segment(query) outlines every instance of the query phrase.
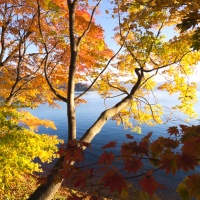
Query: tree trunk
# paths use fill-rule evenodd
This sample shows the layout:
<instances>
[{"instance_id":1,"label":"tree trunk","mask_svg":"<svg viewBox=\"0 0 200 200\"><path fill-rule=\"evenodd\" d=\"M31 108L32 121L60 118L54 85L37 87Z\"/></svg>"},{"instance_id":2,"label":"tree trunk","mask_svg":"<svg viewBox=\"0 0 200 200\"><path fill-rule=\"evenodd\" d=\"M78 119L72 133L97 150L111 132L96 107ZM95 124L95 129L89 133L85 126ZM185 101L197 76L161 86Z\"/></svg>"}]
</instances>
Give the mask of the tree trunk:
<instances>
[{"instance_id":1,"label":"tree trunk","mask_svg":"<svg viewBox=\"0 0 200 200\"><path fill-rule=\"evenodd\" d=\"M28 199L29 200L49 200L53 199L53 198L58 190L60 188L63 181L63 179L58 177L56 179L56 175L57 175L59 170L62 169L62 162L63 162L65 157L63 155L62 157L58 159L58 160L55 164L51 171L48 175L47 178L47 182L46 184L42 184L32 193Z\"/></svg>"},{"instance_id":2,"label":"tree trunk","mask_svg":"<svg viewBox=\"0 0 200 200\"><path fill-rule=\"evenodd\" d=\"M44 185L44 184L39 186L34 192L28 199L29 200L49 200L53 199L56 193L60 187L62 183L62 180L61 180L58 182L52 181L48 181L48 183Z\"/></svg>"},{"instance_id":3,"label":"tree trunk","mask_svg":"<svg viewBox=\"0 0 200 200\"><path fill-rule=\"evenodd\" d=\"M77 49L77 44L75 34L75 13L76 5L75 0L72 4L70 0L68 0L67 3L68 3L69 13L69 29L70 47L70 51L71 53L69 71L68 86L67 97L68 101L67 106L68 128L68 141L76 139L76 117L75 102L74 97L75 97L74 93L75 89L75 74L76 70L77 54L78 54Z\"/></svg>"},{"instance_id":4,"label":"tree trunk","mask_svg":"<svg viewBox=\"0 0 200 200\"><path fill-rule=\"evenodd\" d=\"M138 77L138 79L136 83L128 96L118 103L113 107L109 109L104 111L93 125L86 132L82 137L81 140L85 142L90 142L94 138L96 134L98 134L104 125L108 120L111 117L118 113L118 112L129 104L133 96L138 89L141 83L143 76L143 72L139 73L139 69L136 69L135 71ZM42 185L38 187L34 193L32 194L28 200L51 200L61 185L63 180L57 181L56 183L55 179L55 176L62 167L62 163L64 159L63 155L57 162L48 176L48 181L46 185Z\"/></svg>"}]
</instances>

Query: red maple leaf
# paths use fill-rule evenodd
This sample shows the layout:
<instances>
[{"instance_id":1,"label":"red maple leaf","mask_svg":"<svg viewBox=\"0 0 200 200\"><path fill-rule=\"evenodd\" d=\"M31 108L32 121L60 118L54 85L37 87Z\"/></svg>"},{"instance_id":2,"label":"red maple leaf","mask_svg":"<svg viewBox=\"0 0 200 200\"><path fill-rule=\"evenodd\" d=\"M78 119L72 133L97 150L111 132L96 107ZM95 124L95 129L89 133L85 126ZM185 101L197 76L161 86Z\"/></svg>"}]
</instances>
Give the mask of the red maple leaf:
<instances>
[{"instance_id":1,"label":"red maple leaf","mask_svg":"<svg viewBox=\"0 0 200 200\"><path fill-rule=\"evenodd\" d=\"M69 161L69 162L73 161L78 162L76 163L83 162L84 160L84 153L83 149L78 147L73 147L75 148L69 148L65 150L66 154L65 157L65 161Z\"/></svg>"},{"instance_id":2,"label":"red maple leaf","mask_svg":"<svg viewBox=\"0 0 200 200\"><path fill-rule=\"evenodd\" d=\"M82 200L82 197L79 197L75 194L71 194L71 196L67 197L67 200Z\"/></svg>"},{"instance_id":3,"label":"red maple leaf","mask_svg":"<svg viewBox=\"0 0 200 200\"><path fill-rule=\"evenodd\" d=\"M111 171L107 171L104 175L102 179L102 181L105 187L109 187L110 188L110 192L112 192L117 191L120 195L123 189L127 189L127 185L125 179L120 173L113 170L109 170Z\"/></svg>"},{"instance_id":4,"label":"red maple leaf","mask_svg":"<svg viewBox=\"0 0 200 200\"><path fill-rule=\"evenodd\" d=\"M148 142L142 141L138 143L139 142L134 141L133 142L123 143L121 146L121 154L124 156L130 156L134 154L137 156L140 156L138 155L142 156L147 155L148 157Z\"/></svg>"},{"instance_id":5,"label":"red maple leaf","mask_svg":"<svg viewBox=\"0 0 200 200\"><path fill-rule=\"evenodd\" d=\"M164 146L164 147L174 149L178 147L179 145L179 141L178 140L174 140L170 138L159 137L161 138L161 141Z\"/></svg>"},{"instance_id":6,"label":"red maple leaf","mask_svg":"<svg viewBox=\"0 0 200 200\"><path fill-rule=\"evenodd\" d=\"M87 181L88 179L92 177L93 173L93 169L88 169L84 170L78 170L76 174L73 178L74 186L77 187L84 187L82 188L86 187Z\"/></svg>"},{"instance_id":7,"label":"red maple leaf","mask_svg":"<svg viewBox=\"0 0 200 200\"><path fill-rule=\"evenodd\" d=\"M121 152L122 156L131 156L133 153L132 147L133 143L131 142L127 143L123 143L121 146Z\"/></svg>"},{"instance_id":8,"label":"red maple leaf","mask_svg":"<svg viewBox=\"0 0 200 200\"><path fill-rule=\"evenodd\" d=\"M67 179L72 176L73 172L73 166L71 165L72 166L71 169L69 164L68 163L65 167L59 170L57 175L60 177ZM69 167L66 167L67 166Z\"/></svg>"},{"instance_id":9,"label":"red maple leaf","mask_svg":"<svg viewBox=\"0 0 200 200\"><path fill-rule=\"evenodd\" d=\"M188 132L189 127L185 125L179 125L181 128L182 133L184 134Z\"/></svg>"},{"instance_id":10,"label":"red maple leaf","mask_svg":"<svg viewBox=\"0 0 200 200\"><path fill-rule=\"evenodd\" d=\"M38 184L44 185L47 184L48 179L46 178L48 177L40 177L36 180L38 180L37 183Z\"/></svg>"},{"instance_id":11,"label":"red maple leaf","mask_svg":"<svg viewBox=\"0 0 200 200\"><path fill-rule=\"evenodd\" d=\"M125 163L124 169L128 171L128 172L132 172L136 173L139 169L141 169L143 164L141 160L142 159L137 158L139 159L132 157L128 159L127 159L124 161Z\"/></svg>"},{"instance_id":12,"label":"red maple leaf","mask_svg":"<svg viewBox=\"0 0 200 200\"><path fill-rule=\"evenodd\" d=\"M60 147L57 153L58 155L59 153L60 157L64 155L65 151L65 148L64 147Z\"/></svg>"},{"instance_id":13,"label":"red maple leaf","mask_svg":"<svg viewBox=\"0 0 200 200\"><path fill-rule=\"evenodd\" d=\"M198 158L200 154L200 136L196 137L192 137L188 138L185 140L184 139L183 145L181 149L182 151L190 153L192 155L193 155Z\"/></svg>"},{"instance_id":14,"label":"red maple leaf","mask_svg":"<svg viewBox=\"0 0 200 200\"><path fill-rule=\"evenodd\" d=\"M153 141L150 146L150 150L153 155L157 156L162 153L162 152L164 149L164 147L162 143L158 138L157 140Z\"/></svg>"},{"instance_id":15,"label":"red maple leaf","mask_svg":"<svg viewBox=\"0 0 200 200\"><path fill-rule=\"evenodd\" d=\"M177 168L176 155L170 150L168 150L164 152L160 157L160 159L159 164L161 165L160 169L164 169L166 170L166 174L169 174L171 171L175 176L176 170L177 172Z\"/></svg>"},{"instance_id":16,"label":"red maple leaf","mask_svg":"<svg viewBox=\"0 0 200 200\"><path fill-rule=\"evenodd\" d=\"M129 139L134 139L134 136L130 135L131 134L126 134L126 138Z\"/></svg>"},{"instance_id":17,"label":"red maple leaf","mask_svg":"<svg viewBox=\"0 0 200 200\"><path fill-rule=\"evenodd\" d=\"M173 126L171 128L170 126L167 130L170 135L175 135L176 136L180 134L178 128L179 127Z\"/></svg>"},{"instance_id":18,"label":"red maple leaf","mask_svg":"<svg viewBox=\"0 0 200 200\"><path fill-rule=\"evenodd\" d=\"M86 187L87 177L84 175L80 175L82 176L78 176L75 178L75 182L74 186L77 187L81 187L82 185L83 188Z\"/></svg>"},{"instance_id":19,"label":"red maple leaf","mask_svg":"<svg viewBox=\"0 0 200 200\"><path fill-rule=\"evenodd\" d=\"M108 148L112 148L116 147L117 142L115 141L110 141L110 142L103 146L102 149Z\"/></svg>"},{"instance_id":20,"label":"red maple leaf","mask_svg":"<svg viewBox=\"0 0 200 200\"><path fill-rule=\"evenodd\" d=\"M101 164L111 164L115 159L115 155L113 153L109 153L105 152L100 156L98 163Z\"/></svg>"},{"instance_id":21,"label":"red maple leaf","mask_svg":"<svg viewBox=\"0 0 200 200\"><path fill-rule=\"evenodd\" d=\"M144 155L149 156L149 142L147 140L143 139L139 144L140 155L143 156Z\"/></svg>"},{"instance_id":22,"label":"red maple leaf","mask_svg":"<svg viewBox=\"0 0 200 200\"><path fill-rule=\"evenodd\" d=\"M163 188L164 187L157 182L155 180L152 175L150 175L147 173L140 181L139 183L143 191L145 191L151 196L153 195L155 191L159 188Z\"/></svg>"},{"instance_id":23,"label":"red maple leaf","mask_svg":"<svg viewBox=\"0 0 200 200\"><path fill-rule=\"evenodd\" d=\"M183 154L179 154L176 156L177 166L178 169L182 169L186 172L192 169L193 171L195 168L198 164L198 163L195 157L192 155L185 152L181 153Z\"/></svg>"}]
</instances>

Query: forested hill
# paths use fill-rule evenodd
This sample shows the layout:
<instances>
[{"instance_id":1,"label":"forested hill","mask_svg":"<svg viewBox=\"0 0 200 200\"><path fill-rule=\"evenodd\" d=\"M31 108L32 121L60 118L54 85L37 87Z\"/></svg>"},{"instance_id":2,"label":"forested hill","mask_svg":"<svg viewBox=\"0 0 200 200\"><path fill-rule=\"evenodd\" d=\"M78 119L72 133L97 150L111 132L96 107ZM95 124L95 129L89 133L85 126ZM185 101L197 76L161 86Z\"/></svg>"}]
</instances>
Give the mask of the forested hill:
<instances>
[{"instance_id":1,"label":"forested hill","mask_svg":"<svg viewBox=\"0 0 200 200\"><path fill-rule=\"evenodd\" d=\"M90 86L87 84L81 83L77 83L75 86L75 91L84 91Z\"/></svg>"}]
</instances>

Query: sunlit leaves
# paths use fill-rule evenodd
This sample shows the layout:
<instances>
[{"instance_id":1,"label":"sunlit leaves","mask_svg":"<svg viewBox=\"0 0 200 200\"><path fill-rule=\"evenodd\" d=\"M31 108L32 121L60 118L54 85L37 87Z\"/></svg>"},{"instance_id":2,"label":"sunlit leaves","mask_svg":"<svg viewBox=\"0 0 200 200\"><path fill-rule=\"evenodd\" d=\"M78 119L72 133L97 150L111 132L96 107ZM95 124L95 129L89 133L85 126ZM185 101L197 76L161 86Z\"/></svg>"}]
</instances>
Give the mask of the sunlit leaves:
<instances>
[{"instance_id":1,"label":"sunlit leaves","mask_svg":"<svg viewBox=\"0 0 200 200\"><path fill-rule=\"evenodd\" d=\"M21 187L25 182L24 178L26 174L33 174L34 171L40 172L42 170L39 163L32 161L39 157L41 162L51 162L53 158L59 157L55 153L57 150L57 146L55 146L61 142L56 136L51 136L43 134L36 134L31 130L27 128L19 126L20 118L23 122L23 118L25 118L24 113L19 112L15 107L9 107L1 105L0 110L0 147L0 153L1 167L0 179L5 181L0 181L0 190L5 192L8 196L6 197L13 196L11 191ZM31 115L26 114L27 120L31 119ZM39 119L37 119L37 123L39 123ZM33 120L33 126L34 124L34 117Z\"/></svg>"},{"instance_id":2,"label":"sunlit leaves","mask_svg":"<svg viewBox=\"0 0 200 200\"><path fill-rule=\"evenodd\" d=\"M35 171L41 171L40 164L32 161L36 158L39 158L43 162L50 162L54 158L58 156L54 152L58 150L56 146L60 141L54 136L42 135L36 134L33 132L24 128L19 127L11 122L11 123L7 129L3 127L3 132L1 132L0 149L1 154L0 158L1 162L1 168L0 179L5 181L0 182L0 189L7 188L5 193L9 194L12 189L19 187L24 183L23 178L26 173L31 174Z\"/></svg>"},{"instance_id":3,"label":"sunlit leaves","mask_svg":"<svg viewBox=\"0 0 200 200\"><path fill-rule=\"evenodd\" d=\"M47 120L39 120L26 111L18 110L12 107L22 108L27 107L35 108L43 102L54 106L55 96L62 95L65 102L67 102L68 81L74 78L73 84L83 81L94 81L98 76L98 81L95 87L104 98L110 97L114 90L119 92L128 98L128 103L115 112L111 118L126 129L130 128L134 131L140 131L139 126L143 124L151 125L162 124L163 106L149 102L147 95L153 92L156 87L156 79L151 79L159 73L167 81L157 89L166 90L169 94L178 93L180 104L172 107L192 117L196 117L193 107L197 100L196 93L196 84L191 82L188 78L193 72L200 59L200 52L191 52L191 43L195 49L199 49L198 41L199 37L197 28L192 41L191 36L193 32L187 29L194 28L198 22L199 15L196 11L186 16L182 26L185 33L180 33L174 28L184 15L194 7L198 9L200 4L196 1L184 1L184 8L181 0L131 1L113 1L115 10L109 10L109 14L118 15L120 23L116 25L114 37L119 47L124 43L121 53L113 63L107 62L114 54L108 47L104 38L104 32L102 27L96 23L95 19L90 20L93 7L88 1L77 1L74 26L70 28L69 18L69 10L67 2L63 0L59 1L54 0L38 1L40 5L33 1L9 1L0 2L1 16L1 48L0 63L1 67L0 80L0 97L9 108L3 109L0 115L2 149L4 172L7 180L22 172L32 173L33 170L39 170L39 165L30 161L37 157L44 161L51 161L50 156L57 150L55 146L58 142L57 138L44 135L37 135L31 131L42 125L55 128L54 124ZM121 155L117 157L123 164L123 168L128 173L138 173L143 166L141 159L149 160L161 169L174 174L181 169L185 171L194 170L197 165L200 153L199 145L200 137L194 131L183 126L179 129L174 127L168 130L170 136L176 135L176 139L160 137L150 143L150 135L139 141L134 140L133 136L127 135L128 142L124 142L121 146ZM58 174L68 179L73 171L75 186L86 187L87 178L92 174L85 170L81 170L80 166L85 159L83 150L86 146L74 140L62 146L58 152L64 159L61 169ZM103 152L98 159L98 167L108 166L100 169L102 176L101 183L112 192L116 191L120 193L127 188L125 179L119 170L114 165L117 156L111 152ZM140 182L141 187L151 196L159 186L150 174L146 174ZM117 141L112 141L101 148L106 150L116 147ZM164 37L165 28L174 30L176 35ZM70 63L74 64L74 77L69 76ZM131 85L131 89L126 88L122 83L124 79ZM196 196L196 190L193 185L187 182L191 190ZM18 123L29 127L29 129L21 128ZM71 59L71 54L77 55L76 59ZM82 103L85 101L80 99L75 103ZM88 32L86 30L91 21L91 26ZM187 21L194 16L194 22ZM70 40L69 35L74 37L74 41ZM55 89L50 92L49 86ZM87 34L82 38L85 30ZM80 46L76 43L81 40ZM44 75L44 66L46 77L46 81ZM75 166L70 165L75 161ZM197 41L195 47L193 41Z\"/></svg>"}]
</instances>

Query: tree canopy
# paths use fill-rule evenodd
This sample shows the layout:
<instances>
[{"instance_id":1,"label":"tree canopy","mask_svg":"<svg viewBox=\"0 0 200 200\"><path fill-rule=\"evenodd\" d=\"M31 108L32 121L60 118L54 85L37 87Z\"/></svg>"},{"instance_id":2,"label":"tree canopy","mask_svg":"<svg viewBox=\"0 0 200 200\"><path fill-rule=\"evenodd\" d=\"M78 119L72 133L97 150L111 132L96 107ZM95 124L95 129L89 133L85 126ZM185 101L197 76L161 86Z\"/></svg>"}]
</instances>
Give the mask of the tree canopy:
<instances>
[{"instance_id":1,"label":"tree canopy","mask_svg":"<svg viewBox=\"0 0 200 200\"><path fill-rule=\"evenodd\" d=\"M49 199L53 197L63 181L63 176L58 181L55 177L58 173L78 160L65 160L73 148L80 153L102 129L109 119L115 120L118 125L122 124L125 129L130 128L134 131L140 132L140 124L154 125L163 123L164 108L160 102L150 103L146 97L149 94L153 94L154 89L168 92L169 94L178 93L179 105L173 105L173 109L184 113L190 118L198 117L193 107L197 101L196 90L196 82L190 79L190 75L196 73L200 59L199 46L199 1L163 0L125 0L121 1L115 0L108 2L101 7L101 1L73 0L29 0L25 1L7 0L1 0L0 5L1 46L0 53L0 89L1 107L0 114L2 153L2 163L6 162L5 170L13 170L13 161L17 167L10 173L2 171L1 176L9 182L1 181L1 191L9 191L11 179L7 178L7 174L28 173L39 170L39 166L32 161L38 156L42 161L49 161L53 157L57 157L56 146L60 141L55 137L37 134L37 127L42 125L48 127L55 128L54 124L47 120L41 120L31 115L25 108L35 108L41 104L47 103L51 106L56 106L56 100L67 103L68 132L66 136L68 143L64 148L55 166L47 177L46 181L31 195L29 199ZM103 111L92 126L84 133L77 143L76 106L81 103L85 103L84 96L92 87L104 98L113 98L116 92L124 97L116 105ZM149 149L148 135L141 144L143 149L139 149L135 159L130 160L124 159L126 170L130 172L130 166L134 165L133 172L137 172L141 165L138 156L142 150L144 155L149 156L144 151L150 151L156 160L160 156L161 169L165 169L167 173L182 168L186 171L197 165L198 155L185 155L185 148L181 156L174 155L178 164L168 165L171 161L169 157L173 154L171 150L166 150L165 156L159 155L165 150L157 148L164 140L164 146L171 142L176 146L174 141L161 139L151 145ZM116 40L116 49L112 49L106 44L102 24L98 24L96 18L101 18L102 15L112 19L116 26L111 36ZM111 171L106 171L101 181L113 191L117 188L118 192L127 187L121 174ZM152 195L155 189L151 188L151 192L147 187L147 178L152 176L149 171L140 182L142 189ZM88 86L81 94L75 96L75 85L82 82L87 82ZM114 177L121 180L121 185L111 186L109 181ZM159 87L156 79L158 75L163 78L163 83ZM112 161L113 155L104 155L100 163L105 162L105 156ZM122 154L126 148L130 150L135 143L122 147ZM191 161L190 166L185 166L184 159ZM16 150L11 153L7 146L11 146ZM170 31L174 32L172 36L165 35ZM8 153L13 159L7 159ZM149 179L157 186L153 178ZM131 85L131 89L126 87L126 84ZM189 177L184 183L189 184ZM109 9L104 6L109 4ZM184 143L184 138L179 140ZM196 192L196 188L190 190Z\"/></svg>"}]
</instances>

